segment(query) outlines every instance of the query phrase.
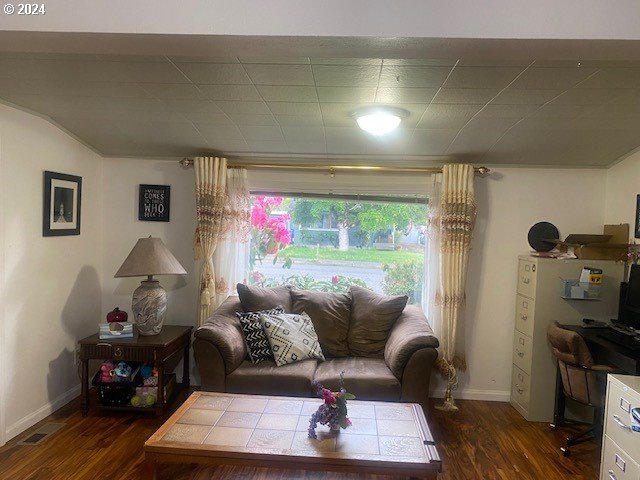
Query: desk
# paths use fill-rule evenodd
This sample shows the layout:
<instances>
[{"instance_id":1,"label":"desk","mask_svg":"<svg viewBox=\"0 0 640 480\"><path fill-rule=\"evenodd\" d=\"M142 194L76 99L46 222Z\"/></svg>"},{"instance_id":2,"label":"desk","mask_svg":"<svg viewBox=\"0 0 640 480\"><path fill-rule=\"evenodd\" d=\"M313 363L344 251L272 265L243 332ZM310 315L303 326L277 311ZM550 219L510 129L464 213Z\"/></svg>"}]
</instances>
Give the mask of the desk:
<instances>
[{"instance_id":1,"label":"desk","mask_svg":"<svg viewBox=\"0 0 640 480\"><path fill-rule=\"evenodd\" d=\"M631 375L640 375L640 351L634 351L620 345L598 336L602 330L594 328L584 328L578 325L562 325L562 328L574 331L580 334L585 341L593 357L596 364L603 364L615 366L625 373Z\"/></svg>"}]
</instances>

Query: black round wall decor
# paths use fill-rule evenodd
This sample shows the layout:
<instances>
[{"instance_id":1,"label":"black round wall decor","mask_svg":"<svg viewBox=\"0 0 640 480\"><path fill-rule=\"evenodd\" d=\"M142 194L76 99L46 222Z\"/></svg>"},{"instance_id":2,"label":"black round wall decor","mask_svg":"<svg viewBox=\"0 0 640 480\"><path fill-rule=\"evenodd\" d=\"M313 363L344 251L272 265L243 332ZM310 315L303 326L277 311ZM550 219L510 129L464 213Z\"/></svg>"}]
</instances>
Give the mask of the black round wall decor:
<instances>
[{"instance_id":1,"label":"black round wall decor","mask_svg":"<svg viewBox=\"0 0 640 480\"><path fill-rule=\"evenodd\" d=\"M528 244L537 252L547 252L552 250L555 246L553 242L544 241L544 239L559 239L559 232L556 226L548 222L538 222L531 227L528 233Z\"/></svg>"}]
</instances>

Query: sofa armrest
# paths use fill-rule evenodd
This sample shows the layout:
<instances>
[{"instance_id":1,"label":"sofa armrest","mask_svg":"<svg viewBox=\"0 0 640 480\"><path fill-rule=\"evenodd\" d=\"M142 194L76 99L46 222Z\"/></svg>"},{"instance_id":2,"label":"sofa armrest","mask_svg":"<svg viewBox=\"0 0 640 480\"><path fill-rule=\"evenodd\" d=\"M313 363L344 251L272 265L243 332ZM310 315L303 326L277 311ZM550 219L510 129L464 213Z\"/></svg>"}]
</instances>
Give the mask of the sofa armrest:
<instances>
[{"instance_id":1,"label":"sofa armrest","mask_svg":"<svg viewBox=\"0 0 640 480\"><path fill-rule=\"evenodd\" d=\"M414 353L423 348L437 348L439 343L420 307L415 305L408 305L404 310L394 325L391 331L385 347L384 356L386 364L399 381L403 376L403 372L407 363Z\"/></svg>"},{"instance_id":2,"label":"sofa armrest","mask_svg":"<svg viewBox=\"0 0 640 480\"><path fill-rule=\"evenodd\" d=\"M243 311L238 297L234 296L230 296L222 303L205 324L197 329L194 335L196 339L209 342L215 346L219 352L224 362L226 374L230 374L240 365L247 355L246 343L240 327L239 321L234 313L237 311Z\"/></svg>"}]
</instances>

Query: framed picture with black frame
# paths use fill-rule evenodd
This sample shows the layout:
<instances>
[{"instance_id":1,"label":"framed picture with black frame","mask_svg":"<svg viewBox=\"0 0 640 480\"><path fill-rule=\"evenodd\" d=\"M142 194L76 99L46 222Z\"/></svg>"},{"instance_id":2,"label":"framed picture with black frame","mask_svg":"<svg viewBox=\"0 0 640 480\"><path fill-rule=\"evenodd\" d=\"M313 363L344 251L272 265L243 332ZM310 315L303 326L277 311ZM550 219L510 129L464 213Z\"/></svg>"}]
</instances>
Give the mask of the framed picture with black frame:
<instances>
[{"instance_id":1,"label":"framed picture with black frame","mask_svg":"<svg viewBox=\"0 0 640 480\"><path fill-rule=\"evenodd\" d=\"M639 239L640 239L640 193L636 198L636 206L635 223L634 238Z\"/></svg>"},{"instance_id":2,"label":"framed picture with black frame","mask_svg":"<svg viewBox=\"0 0 640 480\"><path fill-rule=\"evenodd\" d=\"M143 221L168 222L170 221L171 188L170 185L162 185L140 184L139 187L138 220Z\"/></svg>"},{"instance_id":3,"label":"framed picture with black frame","mask_svg":"<svg viewBox=\"0 0 640 480\"><path fill-rule=\"evenodd\" d=\"M61 236L80 235L81 219L82 177L48 171L44 171L43 217L43 236L47 237L54 236Z\"/></svg>"}]
</instances>

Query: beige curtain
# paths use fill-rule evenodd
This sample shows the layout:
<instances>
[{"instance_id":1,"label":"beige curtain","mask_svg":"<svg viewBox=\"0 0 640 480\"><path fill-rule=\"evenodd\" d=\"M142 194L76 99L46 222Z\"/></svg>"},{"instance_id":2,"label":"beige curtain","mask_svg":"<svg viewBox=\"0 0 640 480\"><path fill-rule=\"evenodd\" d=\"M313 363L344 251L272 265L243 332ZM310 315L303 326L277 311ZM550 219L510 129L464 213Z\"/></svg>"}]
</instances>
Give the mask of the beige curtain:
<instances>
[{"instance_id":1,"label":"beige curtain","mask_svg":"<svg viewBox=\"0 0 640 480\"><path fill-rule=\"evenodd\" d=\"M234 168L228 168L227 173L225 201L220 237L213 258L215 277L215 306L220 305L228 296L237 294L236 283L246 283L246 277L248 270L251 227L250 220L250 195L248 185L246 169Z\"/></svg>"},{"instance_id":2,"label":"beige curtain","mask_svg":"<svg viewBox=\"0 0 640 480\"><path fill-rule=\"evenodd\" d=\"M200 287L200 297L197 326L202 325L216 306L215 281L216 276L214 268L213 257L222 231L226 190L227 168L227 162L226 158L210 157L195 157L194 164L196 179L196 209L197 225L195 234L194 245L196 260L201 260Z\"/></svg>"},{"instance_id":3,"label":"beige curtain","mask_svg":"<svg viewBox=\"0 0 640 480\"><path fill-rule=\"evenodd\" d=\"M434 268L430 273L429 290L428 297L430 318L440 342L440 354L437 364L438 369L447 381L444 403L439 409L453 411L457 410L452 394L458 383L457 372L466 370L463 335L460 335L464 322L465 288L468 260L476 214L476 208L474 190L474 168L470 165L445 165L441 176L437 176L430 201L429 238L428 263Z\"/></svg>"}]
</instances>

